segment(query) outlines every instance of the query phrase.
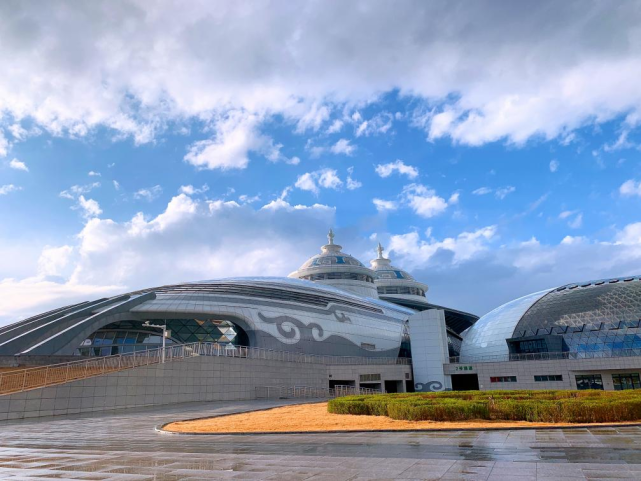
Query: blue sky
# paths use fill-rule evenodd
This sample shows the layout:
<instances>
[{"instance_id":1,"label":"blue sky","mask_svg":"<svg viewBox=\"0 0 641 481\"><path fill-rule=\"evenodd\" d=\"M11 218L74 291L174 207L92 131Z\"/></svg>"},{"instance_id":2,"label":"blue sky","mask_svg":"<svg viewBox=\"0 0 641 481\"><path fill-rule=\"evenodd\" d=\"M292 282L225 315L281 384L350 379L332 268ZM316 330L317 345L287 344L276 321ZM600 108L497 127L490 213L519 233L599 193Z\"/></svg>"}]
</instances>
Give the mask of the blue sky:
<instances>
[{"instance_id":1,"label":"blue sky","mask_svg":"<svg viewBox=\"0 0 641 481\"><path fill-rule=\"evenodd\" d=\"M188 5L161 2L153 11L143 2L95 2L80 9L67 2L5 4L0 7L0 61L8 72L0 85L0 324L62 304L163 283L242 275L286 275L315 253L332 226L344 250L368 262L380 240L394 263L428 284L430 301L481 314L517 296L567 282L641 273L641 152L640 27L638 6L575 2L515 6L504 2L454 3L318 2Z\"/></svg>"}]
</instances>

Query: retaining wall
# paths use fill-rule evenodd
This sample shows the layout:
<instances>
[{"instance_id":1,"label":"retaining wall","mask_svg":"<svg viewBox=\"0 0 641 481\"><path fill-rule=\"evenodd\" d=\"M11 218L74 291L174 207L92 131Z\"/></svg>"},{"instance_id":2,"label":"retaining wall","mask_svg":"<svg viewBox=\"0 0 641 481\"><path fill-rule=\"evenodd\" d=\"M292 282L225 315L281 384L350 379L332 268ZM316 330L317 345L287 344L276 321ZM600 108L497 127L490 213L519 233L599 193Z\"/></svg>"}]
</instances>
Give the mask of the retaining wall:
<instances>
[{"instance_id":1,"label":"retaining wall","mask_svg":"<svg viewBox=\"0 0 641 481\"><path fill-rule=\"evenodd\" d=\"M255 359L209 356L199 356L115 372L58 385L8 395L0 396L0 421L6 420L58 415L76 414L146 406L205 401L254 400L257 386L302 386L327 388L330 374L339 379L353 379L358 387L359 374L380 373L383 379L403 380L411 370L411 366L376 366L370 365L330 366L323 364L300 363Z\"/></svg>"}]
</instances>

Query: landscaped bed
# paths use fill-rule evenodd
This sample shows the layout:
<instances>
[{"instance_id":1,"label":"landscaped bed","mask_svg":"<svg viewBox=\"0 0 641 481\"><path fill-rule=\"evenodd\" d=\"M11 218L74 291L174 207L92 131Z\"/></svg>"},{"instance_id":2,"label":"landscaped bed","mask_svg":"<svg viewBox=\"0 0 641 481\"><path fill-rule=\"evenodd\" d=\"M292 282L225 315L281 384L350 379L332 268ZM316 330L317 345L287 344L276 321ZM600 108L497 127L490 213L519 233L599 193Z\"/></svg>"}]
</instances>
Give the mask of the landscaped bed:
<instances>
[{"instance_id":1,"label":"landscaped bed","mask_svg":"<svg viewBox=\"0 0 641 481\"><path fill-rule=\"evenodd\" d=\"M181 433L253 433L359 431L390 430L406 431L411 430L476 429L559 427L606 423L633 423L641 420L641 395L630 392L574 391L495 391L485 392L380 395L376 396L354 396L335 399L330 402L289 406L267 410L202 419L176 422L163 426L165 431ZM558 413L578 413L571 417L579 421L561 421ZM409 418L432 415L434 420L392 418L401 414ZM494 403L492 408L483 408L484 403ZM564 407L553 407L555 403ZM491 417L483 418L488 412ZM586 401L592 407L586 408ZM541 419L555 419L550 422Z\"/></svg>"},{"instance_id":2,"label":"landscaped bed","mask_svg":"<svg viewBox=\"0 0 641 481\"><path fill-rule=\"evenodd\" d=\"M522 391L481 391L392 394L369 396L350 396L331 400L328 405L329 412L337 414L384 416L397 420L416 421L466 421L473 420L518 421L554 423L609 423L641 420L641 392L632 390L626 391L599 391L595 390L579 391Z\"/></svg>"}]
</instances>

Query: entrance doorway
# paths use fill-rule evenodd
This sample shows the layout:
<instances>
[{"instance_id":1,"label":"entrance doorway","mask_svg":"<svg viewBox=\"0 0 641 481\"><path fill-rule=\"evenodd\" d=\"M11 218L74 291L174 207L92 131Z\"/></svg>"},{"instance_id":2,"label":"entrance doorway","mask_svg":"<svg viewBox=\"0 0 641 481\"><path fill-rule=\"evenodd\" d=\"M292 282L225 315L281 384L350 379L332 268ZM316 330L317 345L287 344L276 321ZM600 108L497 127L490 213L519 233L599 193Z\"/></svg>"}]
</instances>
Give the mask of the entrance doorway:
<instances>
[{"instance_id":1,"label":"entrance doorway","mask_svg":"<svg viewBox=\"0 0 641 481\"><path fill-rule=\"evenodd\" d=\"M452 390L456 391L460 391L479 390L479 383L477 374L451 374L452 384Z\"/></svg>"},{"instance_id":2,"label":"entrance doorway","mask_svg":"<svg viewBox=\"0 0 641 481\"><path fill-rule=\"evenodd\" d=\"M402 392L403 385L403 381L386 380L384 381L385 387L385 391L388 393L397 393Z\"/></svg>"}]
</instances>

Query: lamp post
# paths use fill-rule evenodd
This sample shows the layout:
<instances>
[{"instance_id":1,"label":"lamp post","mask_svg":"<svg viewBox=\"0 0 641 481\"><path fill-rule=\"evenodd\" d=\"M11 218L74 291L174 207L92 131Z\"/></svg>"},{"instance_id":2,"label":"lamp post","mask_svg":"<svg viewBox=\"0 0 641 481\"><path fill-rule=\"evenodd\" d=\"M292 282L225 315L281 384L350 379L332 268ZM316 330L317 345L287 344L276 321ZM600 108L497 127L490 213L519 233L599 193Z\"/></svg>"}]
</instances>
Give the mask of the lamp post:
<instances>
[{"instance_id":1,"label":"lamp post","mask_svg":"<svg viewBox=\"0 0 641 481\"><path fill-rule=\"evenodd\" d=\"M162 330L162 344L161 363L165 363L165 355L166 339L171 332L167 330L166 321L164 325L158 325L152 324L148 321L147 321L142 325L146 327L151 327L158 328Z\"/></svg>"}]
</instances>

